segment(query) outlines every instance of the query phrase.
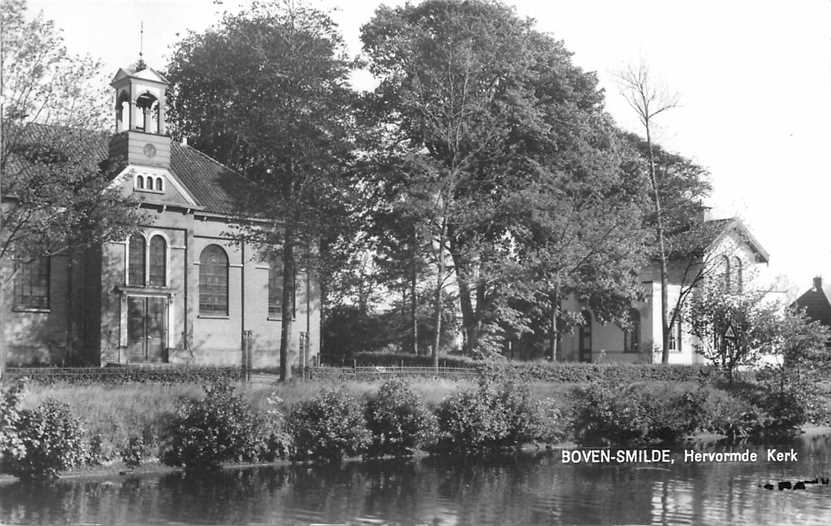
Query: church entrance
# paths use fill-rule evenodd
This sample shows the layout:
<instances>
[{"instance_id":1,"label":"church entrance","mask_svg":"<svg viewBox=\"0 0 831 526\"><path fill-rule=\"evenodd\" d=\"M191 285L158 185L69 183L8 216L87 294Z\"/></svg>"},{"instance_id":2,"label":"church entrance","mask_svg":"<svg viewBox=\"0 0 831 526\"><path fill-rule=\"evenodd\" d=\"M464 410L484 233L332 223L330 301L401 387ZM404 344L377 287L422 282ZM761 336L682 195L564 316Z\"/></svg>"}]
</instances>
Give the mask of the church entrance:
<instances>
[{"instance_id":1,"label":"church entrance","mask_svg":"<svg viewBox=\"0 0 831 526\"><path fill-rule=\"evenodd\" d=\"M152 297L130 296L127 299L128 312L127 327L127 356L128 362L166 362L165 346L167 329L166 324L168 299L163 297Z\"/></svg>"}]
</instances>

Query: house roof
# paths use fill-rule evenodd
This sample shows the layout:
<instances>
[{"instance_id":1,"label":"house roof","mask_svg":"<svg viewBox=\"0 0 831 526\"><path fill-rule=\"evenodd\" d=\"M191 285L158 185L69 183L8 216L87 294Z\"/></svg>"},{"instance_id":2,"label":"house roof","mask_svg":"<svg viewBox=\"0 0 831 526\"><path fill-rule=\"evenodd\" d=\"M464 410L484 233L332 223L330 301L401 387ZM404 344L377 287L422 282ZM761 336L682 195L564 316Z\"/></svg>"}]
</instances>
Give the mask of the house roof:
<instances>
[{"instance_id":1,"label":"house roof","mask_svg":"<svg viewBox=\"0 0 831 526\"><path fill-rule=\"evenodd\" d=\"M716 247L723 238L734 232L756 255L759 262L769 262L769 254L749 231L742 221L736 217L728 218L707 220L694 228L687 227L682 231L674 233L671 252L673 258L685 258L697 252L700 256Z\"/></svg>"},{"instance_id":2,"label":"house roof","mask_svg":"<svg viewBox=\"0 0 831 526\"><path fill-rule=\"evenodd\" d=\"M191 147L171 140L170 157L170 169L204 209L203 211L223 215L234 215L240 208L240 200L244 179L237 173L214 159ZM58 142L70 143L74 155L82 155L97 163L104 161L108 156L110 134L87 130L30 124L15 132L22 134L14 140L19 144L34 147L48 146ZM13 163L9 168L20 167L20 164Z\"/></svg>"},{"instance_id":3,"label":"house roof","mask_svg":"<svg viewBox=\"0 0 831 526\"><path fill-rule=\"evenodd\" d=\"M818 321L831 328L831 304L825 291L822 286L821 281L817 277L813 287L800 296L791 306L804 309L806 314L811 320Z\"/></svg>"}]
</instances>

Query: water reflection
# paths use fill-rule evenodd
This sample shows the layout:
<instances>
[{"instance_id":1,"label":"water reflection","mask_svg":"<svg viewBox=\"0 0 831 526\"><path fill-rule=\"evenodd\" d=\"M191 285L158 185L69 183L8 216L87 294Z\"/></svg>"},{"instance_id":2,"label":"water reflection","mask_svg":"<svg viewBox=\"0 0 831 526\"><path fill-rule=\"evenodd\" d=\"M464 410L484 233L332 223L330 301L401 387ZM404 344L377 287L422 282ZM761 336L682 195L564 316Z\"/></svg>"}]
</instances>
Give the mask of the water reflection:
<instances>
[{"instance_id":1,"label":"water reflection","mask_svg":"<svg viewBox=\"0 0 831 526\"><path fill-rule=\"evenodd\" d=\"M178 474L97 480L63 480L48 487L13 483L0 486L0 524L296 524L493 525L518 524L765 524L774 523L827 524L831 513L831 485L809 485L802 491L769 491L758 486L768 481L809 479L831 473L831 437L811 437L787 446L797 449L800 461L776 464L764 461L765 448L754 448L762 459L758 463L686 464L679 459L674 465L563 465L557 455L525 455L484 461L428 459L401 462L383 461L345 464L336 468L308 466L235 470L195 477ZM731 450L719 444L695 446L699 451Z\"/></svg>"}]
</instances>

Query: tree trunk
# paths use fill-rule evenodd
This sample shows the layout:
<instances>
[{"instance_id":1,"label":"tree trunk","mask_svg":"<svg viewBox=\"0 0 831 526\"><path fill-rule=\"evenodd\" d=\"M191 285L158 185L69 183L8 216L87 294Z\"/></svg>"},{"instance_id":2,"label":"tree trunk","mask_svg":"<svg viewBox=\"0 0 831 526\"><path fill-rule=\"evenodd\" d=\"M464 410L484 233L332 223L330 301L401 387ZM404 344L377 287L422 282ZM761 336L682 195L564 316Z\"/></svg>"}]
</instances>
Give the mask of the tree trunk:
<instances>
[{"instance_id":1,"label":"tree trunk","mask_svg":"<svg viewBox=\"0 0 831 526\"><path fill-rule=\"evenodd\" d=\"M446 228L446 223L443 219L440 233L437 254L437 263L438 269L435 296L435 330L433 354L433 366L438 372L439 358L438 360L442 323L442 293L445 269L444 260L444 248Z\"/></svg>"},{"instance_id":2,"label":"tree trunk","mask_svg":"<svg viewBox=\"0 0 831 526\"><path fill-rule=\"evenodd\" d=\"M476 329L470 289L468 282L457 272L457 279L460 305L462 316L462 327L464 339L463 346L464 355L472 355L475 348L478 337ZM456 268L459 269L458 263Z\"/></svg>"},{"instance_id":3,"label":"tree trunk","mask_svg":"<svg viewBox=\"0 0 831 526\"><path fill-rule=\"evenodd\" d=\"M662 351L661 364L669 364L669 346L670 328L668 324L668 278L667 259L665 247L662 211L660 197L655 170L654 155L651 139L650 127L647 119L645 125L648 153L650 183L653 191L653 200L656 213L656 226L659 246L660 266L661 296Z\"/></svg>"},{"instance_id":4,"label":"tree trunk","mask_svg":"<svg viewBox=\"0 0 831 526\"><path fill-rule=\"evenodd\" d=\"M289 362L289 352L290 338L294 317L295 277L295 266L293 246L293 230L286 228L282 249L282 281L283 285L282 298L282 316L280 346L280 381L288 381L291 377L291 366Z\"/></svg>"},{"instance_id":5,"label":"tree trunk","mask_svg":"<svg viewBox=\"0 0 831 526\"><path fill-rule=\"evenodd\" d=\"M415 355L418 355L418 330L417 307L417 270L416 265L417 237L415 227L413 229L411 258L410 291L411 313L412 350Z\"/></svg>"},{"instance_id":6,"label":"tree trunk","mask_svg":"<svg viewBox=\"0 0 831 526\"><path fill-rule=\"evenodd\" d=\"M555 286L554 291L551 295L550 302L551 300L551 320L550 318L551 328L550 357L551 361L556 361L559 354L559 332L558 328L559 306L559 287Z\"/></svg>"}]
</instances>

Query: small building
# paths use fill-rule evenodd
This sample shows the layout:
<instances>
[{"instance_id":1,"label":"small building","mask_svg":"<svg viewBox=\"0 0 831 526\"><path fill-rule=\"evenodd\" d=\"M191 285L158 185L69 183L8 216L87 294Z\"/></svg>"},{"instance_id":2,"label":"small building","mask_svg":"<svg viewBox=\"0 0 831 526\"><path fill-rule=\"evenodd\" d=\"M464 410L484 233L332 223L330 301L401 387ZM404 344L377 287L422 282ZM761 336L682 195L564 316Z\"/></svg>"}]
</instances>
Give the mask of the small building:
<instances>
[{"instance_id":1,"label":"small building","mask_svg":"<svg viewBox=\"0 0 831 526\"><path fill-rule=\"evenodd\" d=\"M805 312L806 316L813 321L818 321L827 327L831 328L831 302L829 302L826 292L824 291L821 277L818 276L813 279L813 287L800 296L790 307Z\"/></svg>"},{"instance_id":2,"label":"small building","mask_svg":"<svg viewBox=\"0 0 831 526\"><path fill-rule=\"evenodd\" d=\"M565 308L580 312L584 322L574 333L561 337L557 361L636 363L661 363L662 347L661 295L660 266L656 263L643 270L640 276L643 289L643 300L632 305L625 328L615 324L602 324L596 320L589 309L583 308L573 299ZM685 294L704 279L717 280L726 292L734 293L741 292L761 267L767 265L770 256L738 218L705 221L705 235L696 238L696 243L701 245L701 250L692 252L698 255L694 258L671 258L668 265L669 275L668 302L671 310L678 302L679 295ZM675 364L705 363L703 357L696 353L696 338L686 330L683 316L679 316L671 329L669 344L669 362Z\"/></svg>"},{"instance_id":3,"label":"small building","mask_svg":"<svg viewBox=\"0 0 831 526\"><path fill-rule=\"evenodd\" d=\"M115 93L116 134L110 137L91 132L87 155L124 164L110 184L134 195L152 218L136 234L80 253L74 252L17 264L12 292L3 308L0 335L8 346L8 366L39 364L139 364L148 363L242 365L244 361L256 367L279 367L279 347L282 319L282 264L234 236L234 227L239 225L237 190L242 182L240 175L193 148L170 139L165 126L165 95L167 79L142 63L135 69L119 69L111 83ZM315 276L301 273L295 276L297 287L292 308L293 330L290 336L290 365L305 365L315 360L319 353L320 317L319 290ZM61 133L61 129L41 129L39 133Z\"/></svg>"}]
</instances>

